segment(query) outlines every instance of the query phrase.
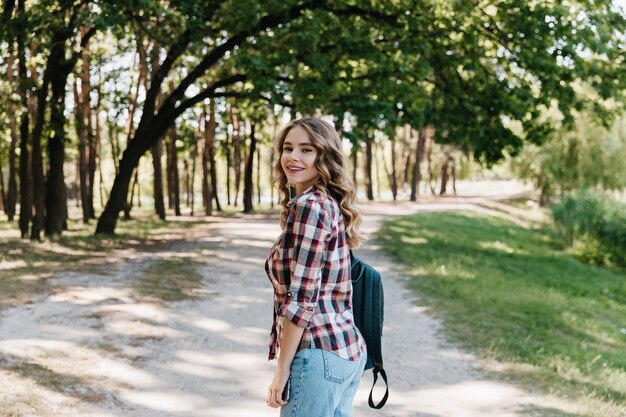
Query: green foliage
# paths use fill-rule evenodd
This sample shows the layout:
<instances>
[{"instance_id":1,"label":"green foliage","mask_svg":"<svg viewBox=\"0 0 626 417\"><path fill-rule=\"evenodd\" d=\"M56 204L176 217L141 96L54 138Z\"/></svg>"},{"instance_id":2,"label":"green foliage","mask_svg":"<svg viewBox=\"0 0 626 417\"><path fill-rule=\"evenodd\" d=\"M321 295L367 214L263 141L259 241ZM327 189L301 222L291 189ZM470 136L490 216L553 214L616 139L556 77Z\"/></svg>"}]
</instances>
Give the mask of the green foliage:
<instances>
[{"instance_id":1,"label":"green foliage","mask_svg":"<svg viewBox=\"0 0 626 417\"><path fill-rule=\"evenodd\" d=\"M620 406L626 399L626 339L624 324L626 313L626 281L622 273L581 263L561 249L549 228L537 230L517 226L505 220L469 213L446 213L423 213L387 221L378 235L387 253L405 265L410 287L419 294L420 303L431 308L445 319L447 333L456 341L480 354L507 363L510 371L534 388L540 387L568 398L581 398L572 405L591 399L602 405L600 411L579 410L580 414L595 417L620 416Z\"/></svg>"},{"instance_id":2,"label":"green foliage","mask_svg":"<svg viewBox=\"0 0 626 417\"><path fill-rule=\"evenodd\" d=\"M511 161L512 169L520 178L530 180L541 190L550 195L558 190L565 192L582 188L597 188L609 190L619 190L626 186L626 171L622 168L626 157L626 120L623 116L614 123L610 130L598 124L588 112L576 114L573 129L563 127L552 134L544 145L527 145L521 153Z\"/></svg>"},{"instance_id":3,"label":"green foliage","mask_svg":"<svg viewBox=\"0 0 626 417\"><path fill-rule=\"evenodd\" d=\"M572 246L578 258L586 262L602 265L613 265L626 266L626 204L616 201L598 193L580 192L564 197L561 203L553 206L553 217L567 245Z\"/></svg>"}]
</instances>

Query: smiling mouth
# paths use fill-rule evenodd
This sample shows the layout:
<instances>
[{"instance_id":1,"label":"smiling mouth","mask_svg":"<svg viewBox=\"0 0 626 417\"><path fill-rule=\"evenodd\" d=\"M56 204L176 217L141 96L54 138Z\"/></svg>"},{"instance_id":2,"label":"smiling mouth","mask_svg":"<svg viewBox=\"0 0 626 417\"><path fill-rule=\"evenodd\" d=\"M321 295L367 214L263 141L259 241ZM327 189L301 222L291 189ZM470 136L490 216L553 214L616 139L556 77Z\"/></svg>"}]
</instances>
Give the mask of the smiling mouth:
<instances>
[{"instance_id":1,"label":"smiling mouth","mask_svg":"<svg viewBox=\"0 0 626 417\"><path fill-rule=\"evenodd\" d=\"M295 173L300 172L304 170L304 168L298 168L292 167L288 167L287 170L291 173Z\"/></svg>"}]
</instances>

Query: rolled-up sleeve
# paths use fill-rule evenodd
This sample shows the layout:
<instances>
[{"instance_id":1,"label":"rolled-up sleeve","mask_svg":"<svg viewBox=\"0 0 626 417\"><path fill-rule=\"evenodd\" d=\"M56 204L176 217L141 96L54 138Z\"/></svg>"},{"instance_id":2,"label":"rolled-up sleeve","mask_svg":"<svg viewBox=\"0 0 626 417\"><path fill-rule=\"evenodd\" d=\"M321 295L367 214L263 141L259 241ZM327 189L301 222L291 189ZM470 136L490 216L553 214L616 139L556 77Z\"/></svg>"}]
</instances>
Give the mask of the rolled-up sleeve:
<instances>
[{"instance_id":1,"label":"rolled-up sleeve","mask_svg":"<svg viewBox=\"0 0 626 417\"><path fill-rule=\"evenodd\" d=\"M306 328L314 315L317 305L321 281L321 271L326 243L331 233L331 229L329 216L325 214L319 202L312 198L307 198L297 202L294 208L293 221L288 220L285 231L285 237L290 237L293 250L290 262L290 283L287 296L278 313L298 326Z\"/></svg>"}]
</instances>

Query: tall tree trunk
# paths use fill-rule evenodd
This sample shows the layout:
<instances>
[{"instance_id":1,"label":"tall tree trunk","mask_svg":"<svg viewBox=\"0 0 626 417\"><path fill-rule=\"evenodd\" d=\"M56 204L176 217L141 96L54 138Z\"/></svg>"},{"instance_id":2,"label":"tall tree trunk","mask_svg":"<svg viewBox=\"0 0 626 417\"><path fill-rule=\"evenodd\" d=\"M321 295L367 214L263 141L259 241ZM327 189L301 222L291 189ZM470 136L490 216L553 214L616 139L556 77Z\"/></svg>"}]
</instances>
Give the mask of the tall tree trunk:
<instances>
[{"instance_id":1,"label":"tall tree trunk","mask_svg":"<svg viewBox=\"0 0 626 417\"><path fill-rule=\"evenodd\" d=\"M18 126L16 122L15 112L12 100L9 99L7 108L8 114L12 115L9 119L10 137L11 139L9 151L9 169L8 188L5 201L3 201L4 205L4 210L6 213L9 221L13 221L16 211L17 197L16 164L16 149L19 141L18 134ZM14 55L12 49L9 53L7 65L9 91L16 92L20 89L16 88L17 84L14 75ZM24 107L23 111L27 113L27 108Z\"/></svg>"},{"instance_id":2,"label":"tall tree trunk","mask_svg":"<svg viewBox=\"0 0 626 417\"><path fill-rule=\"evenodd\" d=\"M191 155L192 160L191 161L191 172L189 178L189 183L188 187L190 196L190 200L191 216L195 215L194 214L195 200L195 194L194 190L197 159L200 154L200 146L199 142L200 134L195 134L196 141L195 146L196 152Z\"/></svg>"},{"instance_id":3,"label":"tall tree trunk","mask_svg":"<svg viewBox=\"0 0 626 417\"><path fill-rule=\"evenodd\" d=\"M147 57L146 48L143 42L143 38L139 37L137 39L137 50L139 58L137 83L135 89L135 91L130 104L129 115L127 126L127 150L129 147L130 143L133 139L135 131L134 122L134 115L138 106L138 99L141 86L145 85L143 80L147 78ZM128 197L128 189L126 195L124 195L125 204L123 205L124 217L127 220L131 218L130 211L132 210L135 188L137 188L137 193L139 196L139 181L138 183L139 158L135 165L135 173L133 183L130 189L131 193ZM158 98L158 94L154 97L155 103ZM140 195L138 198L138 206L140 206ZM145 149L142 154L146 151Z\"/></svg>"},{"instance_id":4,"label":"tall tree trunk","mask_svg":"<svg viewBox=\"0 0 626 417\"><path fill-rule=\"evenodd\" d=\"M234 155L233 160L235 188L234 207L237 207L241 181L241 155L242 141L240 127L241 129L240 122L236 110L231 107L230 110L233 127L232 146L233 153Z\"/></svg>"},{"instance_id":5,"label":"tall tree trunk","mask_svg":"<svg viewBox=\"0 0 626 417\"><path fill-rule=\"evenodd\" d=\"M257 196L257 204L261 205L261 174L260 170L261 162L261 148L259 148L259 149L256 153L256 174Z\"/></svg>"},{"instance_id":6,"label":"tall tree trunk","mask_svg":"<svg viewBox=\"0 0 626 417\"><path fill-rule=\"evenodd\" d=\"M158 216L161 220L165 220L166 216L164 203L162 173L161 159L162 153L162 139L158 139L151 149L154 174L154 190L153 188L154 196L155 209Z\"/></svg>"},{"instance_id":7,"label":"tall tree trunk","mask_svg":"<svg viewBox=\"0 0 626 417\"><path fill-rule=\"evenodd\" d=\"M452 186L454 195L458 194L457 193L456 186L456 161L455 159L451 159L451 168Z\"/></svg>"},{"instance_id":8,"label":"tall tree trunk","mask_svg":"<svg viewBox=\"0 0 626 417\"><path fill-rule=\"evenodd\" d=\"M58 34L54 34L54 39L46 67L43 75L42 84L38 91L37 98L37 105L35 122L31 138L32 142L32 159L31 164L33 179L33 200L35 212L32 220L32 224L30 236L31 240L41 240L41 232L44 227L45 215L45 192L46 188L43 172L43 162L41 142L47 106L47 102L51 76L57 74L61 69L57 67L64 55L64 40L58 40Z\"/></svg>"},{"instance_id":9,"label":"tall tree trunk","mask_svg":"<svg viewBox=\"0 0 626 417\"><path fill-rule=\"evenodd\" d=\"M379 152L378 152L380 147L377 143L373 143L373 154L375 155L374 162L375 166L376 192L376 197L379 201L381 198L381 184L380 177L381 179L380 167L380 163L382 159L384 164L384 153L380 150L380 157L378 156Z\"/></svg>"},{"instance_id":10,"label":"tall tree trunk","mask_svg":"<svg viewBox=\"0 0 626 417\"><path fill-rule=\"evenodd\" d=\"M86 131L88 128L85 124L85 117L84 112L85 108L82 104L82 99L78 89L78 79L76 79L74 85L74 95L76 118L76 128L78 140L78 164L79 182L81 205L82 209L83 223L88 224L90 216L88 199L89 194L88 189L88 171L87 162L88 158L87 153L88 151L86 135Z\"/></svg>"},{"instance_id":11,"label":"tall tree trunk","mask_svg":"<svg viewBox=\"0 0 626 417\"><path fill-rule=\"evenodd\" d=\"M163 151L162 141L163 142L162 136L152 143L151 150L154 176L153 187L153 195L155 207L155 211L161 220L165 220L166 216L164 203L163 180L162 166L161 159ZM157 43L153 43L151 54L150 70L153 75L158 70L159 62L158 56L159 48ZM144 79L144 85L145 91L149 91L148 74L147 67L146 69ZM161 104L161 94L157 92L156 102L159 107ZM147 56L144 51L144 64Z\"/></svg>"},{"instance_id":12,"label":"tall tree trunk","mask_svg":"<svg viewBox=\"0 0 626 417\"><path fill-rule=\"evenodd\" d=\"M249 150L245 164L244 183L244 193L243 200L244 208L243 213L251 213L253 210L253 171L254 159L256 148L256 137L255 132L256 124L253 122L250 123L250 145Z\"/></svg>"},{"instance_id":13,"label":"tall tree trunk","mask_svg":"<svg viewBox=\"0 0 626 417\"><path fill-rule=\"evenodd\" d=\"M201 154L202 156L201 160L202 176L201 183L203 202L205 213L208 216L212 214L213 189L212 188L211 175L209 167L210 152L209 149L212 145L213 141L212 135L213 135L211 124L214 124L214 120L209 121L207 117L206 108L203 106L201 118L204 129L204 146Z\"/></svg>"},{"instance_id":14,"label":"tall tree trunk","mask_svg":"<svg viewBox=\"0 0 626 417\"><path fill-rule=\"evenodd\" d=\"M391 169L390 186L394 202L397 200L398 189L397 176L396 168L397 162L396 149L396 145L395 141L391 141L390 146L391 144Z\"/></svg>"},{"instance_id":15,"label":"tall tree trunk","mask_svg":"<svg viewBox=\"0 0 626 417\"><path fill-rule=\"evenodd\" d=\"M220 202L218 196L217 165L215 152L216 136L215 102L216 100L212 99L209 106L210 112L209 116L210 116L209 128L210 130L210 141L208 151L208 156L210 164L211 187L214 201L216 205L216 209L221 212L222 210Z\"/></svg>"},{"instance_id":16,"label":"tall tree trunk","mask_svg":"<svg viewBox=\"0 0 626 417\"><path fill-rule=\"evenodd\" d=\"M47 236L61 235L65 222L66 211L65 207L66 191L64 176L65 143L66 139L65 128L66 122L64 112L67 81L71 68L65 60L64 51L60 50L57 54L51 54L49 60L58 59L53 65L56 69L51 78L50 127L51 132L47 142L49 166L46 182L45 203L45 232Z\"/></svg>"},{"instance_id":17,"label":"tall tree trunk","mask_svg":"<svg viewBox=\"0 0 626 417\"><path fill-rule=\"evenodd\" d=\"M351 156L352 158L352 177L355 190L356 192L357 188L357 174L358 156L358 152L359 148L353 147Z\"/></svg>"},{"instance_id":18,"label":"tall tree trunk","mask_svg":"<svg viewBox=\"0 0 626 417\"><path fill-rule=\"evenodd\" d=\"M447 192L447 184L449 177L449 165L450 159L449 155L446 155L445 158L444 162L441 168L440 173L441 181L439 194L444 196Z\"/></svg>"},{"instance_id":19,"label":"tall tree trunk","mask_svg":"<svg viewBox=\"0 0 626 417\"><path fill-rule=\"evenodd\" d=\"M27 85L26 56L25 50L24 35L23 31L19 31L16 37L18 62L18 82L20 93L21 101L23 109L20 122L20 164L19 168L20 184L20 214L19 221L21 237L24 238L28 237L29 231L29 227L32 217L32 208L33 182L31 177L32 173L32 149L29 136L30 120L29 104L30 100ZM18 14L24 14L24 0L18 1Z\"/></svg>"},{"instance_id":20,"label":"tall tree trunk","mask_svg":"<svg viewBox=\"0 0 626 417\"><path fill-rule=\"evenodd\" d=\"M400 175L400 186L404 191L406 187L410 164L411 150L410 152L411 134L411 126L408 124L404 124L404 137L402 140L402 146L400 156L401 163L402 163Z\"/></svg>"},{"instance_id":21,"label":"tall tree trunk","mask_svg":"<svg viewBox=\"0 0 626 417\"><path fill-rule=\"evenodd\" d=\"M176 125L173 123L169 130L168 139L169 137L168 144L169 149L168 156L169 171L168 188L168 193L172 202L176 217L181 215L180 202L180 184L178 164L178 153L176 145L177 136Z\"/></svg>"},{"instance_id":22,"label":"tall tree trunk","mask_svg":"<svg viewBox=\"0 0 626 417\"><path fill-rule=\"evenodd\" d=\"M96 152L95 137L94 139L90 94L91 96L90 68L89 44L84 47L82 55L81 78L81 102L83 109L83 115L84 119L83 124L85 131L84 136L87 149L86 168L87 191L86 206L84 210L88 219L95 219L94 198L94 189ZM86 28L81 27L81 34L86 33Z\"/></svg>"},{"instance_id":23,"label":"tall tree trunk","mask_svg":"<svg viewBox=\"0 0 626 417\"><path fill-rule=\"evenodd\" d=\"M6 195L4 183L4 176L3 171L4 169L2 165L2 159L4 159L0 157L0 210L4 210L6 214Z\"/></svg>"},{"instance_id":24,"label":"tall tree trunk","mask_svg":"<svg viewBox=\"0 0 626 417\"><path fill-rule=\"evenodd\" d=\"M272 123L272 144L270 154L269 185L270 183L270 202L271 208L274 208L274 190L273 179L274 175L273 170L273 166L275 155L275 149L274 145L276 138L276 133L277 125L276 116L277 115L273 114Z\"/></svg>"},{"instance_id":25,"label":"tall tree trunk","mask_svg":"<svg viewBox=\"0 0 626 417\"><path fill-rule=\"evenodd\" d=\"M370 201L374 200L373 192L372 179L372 144L370 140L366 140L366 145L365 152L364 175L366 190L367 199Z\"/></svg>"},{"instance_id":26,"label":"tall tree trunk","mask_svg":"<svg viewBox=\"0 0 626 417\"><path fill-rule=\"evenodd\" d=\"M435 190L432 182L433 176L432 158L433 138L432 136L428 136L426 143L426 147L425 151L427 160L428 183L424 186L426 192L426 185L429 187L431 194L435 195Z\"/></svg>"},{"instance_id":27,"label":"tall tree trunk","mask_svg":"<svg viewBox=\"0 0 626 417\"><path fill-rule=\"evenodd\" d=\"M231 178L232 156L232 141L227 129L226 134L226 140L224 148L226 160L226 185L227 205L231 206Z\"/></svg>"},{"instance_id":28,"label":"tall tree trunk","mask_svg":"<svg viewBox=\"0 0 626 417\"><path fill-rule=\"evenodd\" d=\"M416 147L415 156L415 160L413 172L413 178L412 182L411 191L410 201L417 202L417 195L419 191L419 183L421 179L421 163L423 158L424 152L425 143L427 135L427 127L423 127L418 134L418 141Z\"/></svg>"}]
</instances>

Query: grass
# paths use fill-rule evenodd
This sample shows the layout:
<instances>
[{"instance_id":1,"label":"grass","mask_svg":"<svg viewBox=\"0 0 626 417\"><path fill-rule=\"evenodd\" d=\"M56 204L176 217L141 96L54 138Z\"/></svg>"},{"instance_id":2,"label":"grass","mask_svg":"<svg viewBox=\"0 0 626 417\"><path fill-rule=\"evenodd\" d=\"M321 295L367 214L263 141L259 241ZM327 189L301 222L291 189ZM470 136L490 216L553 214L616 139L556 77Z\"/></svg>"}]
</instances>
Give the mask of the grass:
<instances>
[{"instance_id":1,"label":"grass","mask_svg":"<svg viewBox=\"0 0 626 417\"><path fill-rule=\"evenodd\" d=\"M419 214L386 222L378 237L385 242L385 250L406 266L412 289L444 319L449 337L463 346L489 358L509 364L509 375L532 386L576 400L585 415L620 417L626 413L626 330L626 274L580 263L562 249L556 237L546 228L535 230L518 226L508 221L467 212L457 213L445 212Z\"/></svg>"}]
</instances>

